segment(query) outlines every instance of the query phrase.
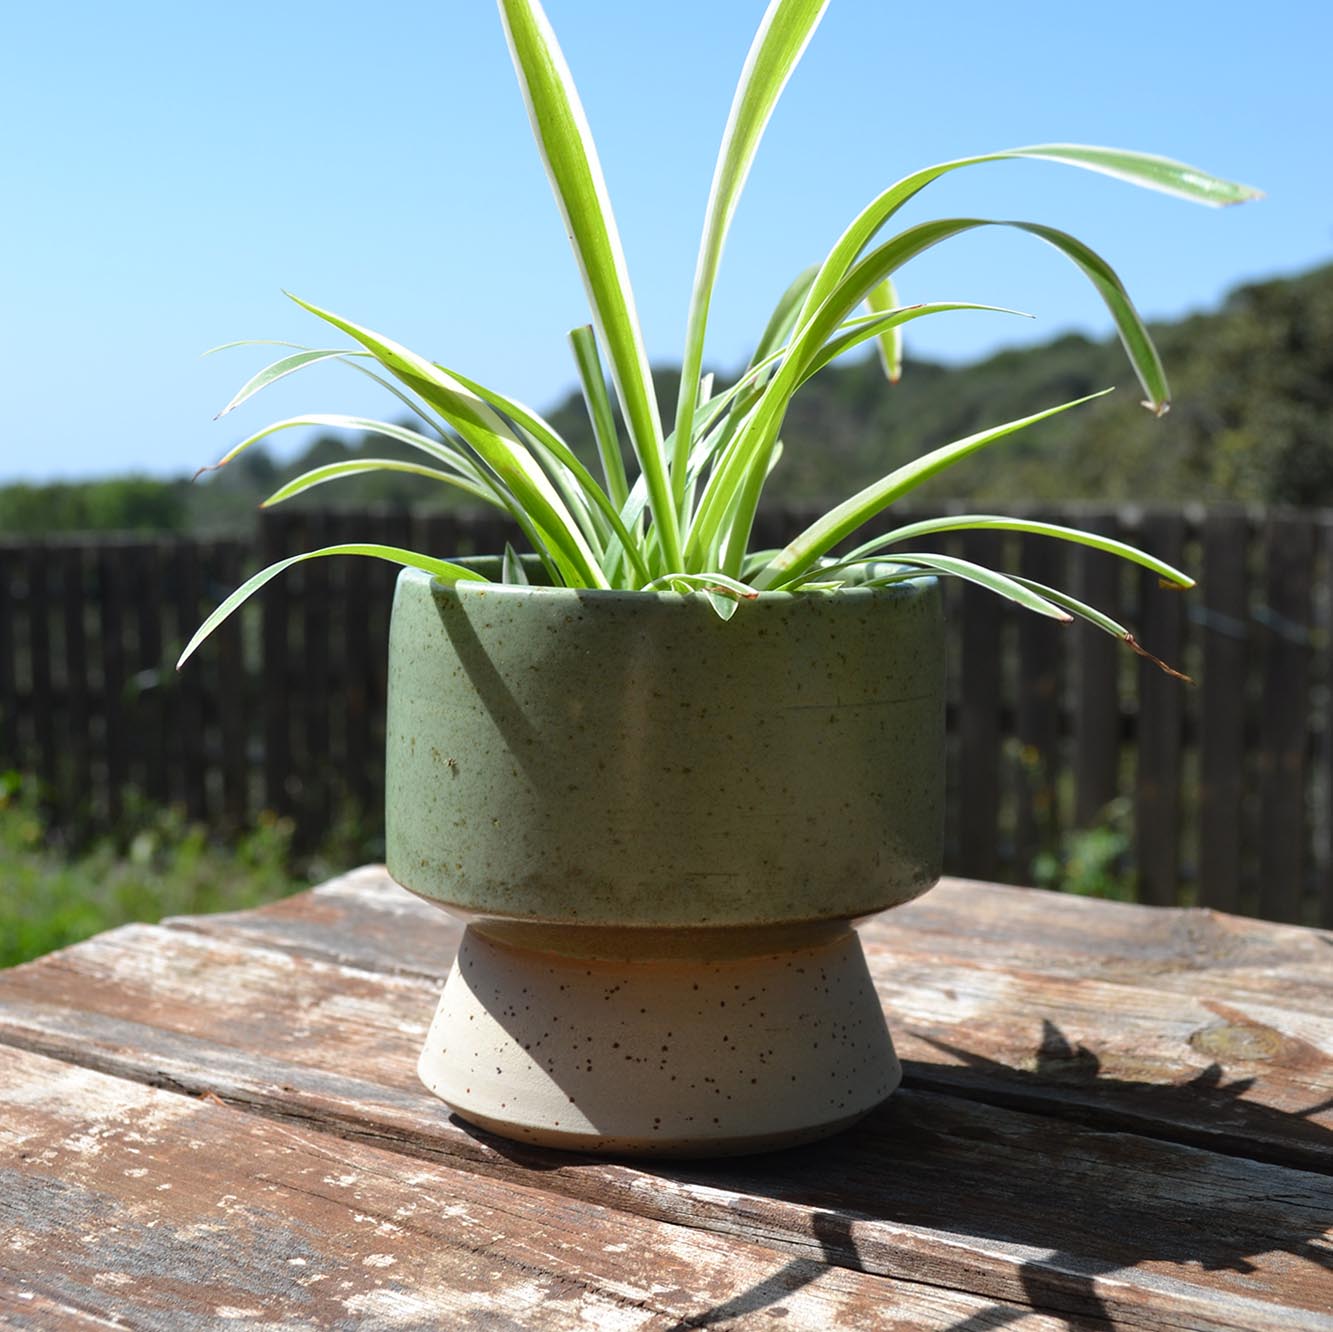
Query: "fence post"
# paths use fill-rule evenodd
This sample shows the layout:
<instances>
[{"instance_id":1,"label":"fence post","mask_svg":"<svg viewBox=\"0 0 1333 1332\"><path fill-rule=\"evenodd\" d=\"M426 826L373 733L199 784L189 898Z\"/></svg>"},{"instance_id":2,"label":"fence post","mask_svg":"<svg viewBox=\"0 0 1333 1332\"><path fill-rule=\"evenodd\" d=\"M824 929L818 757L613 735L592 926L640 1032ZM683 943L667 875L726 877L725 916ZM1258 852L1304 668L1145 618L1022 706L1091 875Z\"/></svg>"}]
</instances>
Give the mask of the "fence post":
<instances>
[{"instance_id":1,"label":"fence post","mask_svg":"<svg viewBox=\"0 0 1333 1332\"><path fill-rule=\"evenodd\" d=\"M1225 911L1237 911L1241 902L1247 664L1250 615L1247 594L1247 563L1249 555L1249 525L1245 513L1224 511L1207 514L1202 527L1203 565L1196 615L1202 623L1199 850L1199 899L1201 904Z\"/></svg>"},{"instance_id":2,"label":"fence post","mask_svg":"<svg viewBox=\"0 0 1333 1332\"><path fill-rule=\"evenodd\" d=\"M1305 805L1311 603L1312 523L1303 515L1276 515L1270 517L1264 529L1265 603L1260 612L1263 650L1263 680L1259 753L1260 789L1259 910L1268 919L1297 923L1302 919L1307 832Z\"/></svg>"},{"instance_id":3,"label":"fence post","mask_svg":"<svg viewBox=\"0 0 1333 1332\"><path fill-rule=\"evenodd\" d=\"M1163 673L1154 662L1142 658L1139 665L1139 703L1136 728L1137 770L1135 789L1136 838L1140 901L1154 905L1174 905L1178 899L1179 869L1180 785L1184 683ZM1141 640L1144 646L1177 670L1184 665L1183 605L1180 592L1158 587L1158 577L1145 570L1140 574ZM1142 545L1167 562L1178 566L1183 552L1183 521L1179 513L1153 512L1142 524Z\"/></svg>"}]
</instances>

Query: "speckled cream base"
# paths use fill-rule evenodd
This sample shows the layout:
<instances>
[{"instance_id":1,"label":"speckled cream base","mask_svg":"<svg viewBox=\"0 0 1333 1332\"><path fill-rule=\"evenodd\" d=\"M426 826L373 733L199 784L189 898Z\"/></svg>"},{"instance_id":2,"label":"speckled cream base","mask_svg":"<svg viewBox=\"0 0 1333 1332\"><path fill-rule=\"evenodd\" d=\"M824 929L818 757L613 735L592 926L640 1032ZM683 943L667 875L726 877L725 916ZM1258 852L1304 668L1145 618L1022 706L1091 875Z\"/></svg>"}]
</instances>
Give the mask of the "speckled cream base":
<instances>
[{"instance_id":1,"label":"speckled cream base","mask_svg":"<svg viewBox=\"0 0 1333 1332\"><path fill-rule=\"evenodd\" d=\"M836 1132L861 1118L895 1089L902 1075L857 936L847 925L812 946L696 960L672 957L608 960L517 946L475 926L468 927L418 1063L421 1080L463 1119L508 1138L579 1151L689 1157L755 1152L799 1144Z\"/></svg>"}]
</instances>

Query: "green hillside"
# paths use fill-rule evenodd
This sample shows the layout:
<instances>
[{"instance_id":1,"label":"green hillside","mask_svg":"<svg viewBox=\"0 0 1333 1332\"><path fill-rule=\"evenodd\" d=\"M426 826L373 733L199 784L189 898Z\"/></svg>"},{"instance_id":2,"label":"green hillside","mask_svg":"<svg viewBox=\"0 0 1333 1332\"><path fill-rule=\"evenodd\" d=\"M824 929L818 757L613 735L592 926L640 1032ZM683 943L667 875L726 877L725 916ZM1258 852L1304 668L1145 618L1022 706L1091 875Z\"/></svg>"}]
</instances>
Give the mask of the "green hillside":
<instances>
[{"instance_id":1,"label":"green hillside","mask_svg":"<svg viewBox=\"0 0 1333 1332\"><path fill-rule=\"evenodd\" d=\"M1118 393L1007 439L922 491L920 496L1001 502L1073 499L1230 500L1333 506L1333 264L1299 276L1240 287L1216 311L1152 328L1173 386L1174 408L1160 421L1139 407L1137 388L1119 344L1069 336L953 369L908 358L900 384L889 387L873 357L834 365L804 387L785 424L783 460L770 481L771 498L802 501L840 497L911 457L951 439L1116 384ZM0 487L0 534L76 530L224 530L247 526L256 503L286 478L315 465L355 456L407 456L405 448L389 440L317 438L300 458L281 468L259 447L201 482L131 478L61 485ZM300 503L354 507L373 503L448 504L453 492L399 475L382 474L325 486ZM549 417L584 457L595 457L581 399L571 394ZM674 406L676 374L668 369L657 374L663 406Z\"/></svg>"}]
</instances>

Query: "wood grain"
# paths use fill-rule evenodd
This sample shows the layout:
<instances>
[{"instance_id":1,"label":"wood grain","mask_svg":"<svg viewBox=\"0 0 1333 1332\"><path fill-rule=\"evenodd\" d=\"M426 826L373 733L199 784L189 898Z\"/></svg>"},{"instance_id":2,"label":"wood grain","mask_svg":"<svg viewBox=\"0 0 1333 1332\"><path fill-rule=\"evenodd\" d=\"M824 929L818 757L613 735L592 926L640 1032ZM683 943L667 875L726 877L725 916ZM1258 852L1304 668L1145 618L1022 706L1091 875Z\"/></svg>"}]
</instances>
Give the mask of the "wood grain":
<instances>
[{"instance_id":1,"label":"wood grain","mask_svg":"<svg viewBox=\"0 0 1333 1332\"><path fill-rule=\"evenodd\" d=\"M901 1093L857 1129L827 1144L730 1165L647 1169L517 1147L468 1130L416 1085L413 1067L418 1036L434 1000L434 986L422 978L379 974L230 937L154 927L130 927L0 977L0 1039L130 1079L219 1096L261 1116L276 1117L510 1183L539 1184L541 1192L777 1249L792 1257L962 1291L981 1298L1138 1327L1329 1328L1327 1228L1333 1218L1333 1187L1327 1177L1116 1132L1096 1132L1060 1120L918 1090ZM368 895L369 875L306 902ZM910 986L926 1012L935 1002ZM939 991L940 1014L948 1015L948 996Z\"/></svg>"},{"instance_id":2,"label":"wood grain","mask_svg":"<svg viewBox=\"0 0 1333 1332\"><path fill-rule=\"evenodd\" d=\"M801 1258L741 1239L673 1225L540 1188L490 1178L236 1112L216 1101L173 1095L0 1046L0 1263L0 1310L12 1324L39 1326L48 1315L74 1326L131 1326L169 1330L261 1323L270 1328L422 1329L426 1328L662 1330L739 1323L750 1314L791 1329L1017 1326L1035 1332L1054 1332L1064 1321L1028 1314L1017 1306L911 1282L883 1278L824 1261L816 1235Z\"/></svg>"}]
</instances>

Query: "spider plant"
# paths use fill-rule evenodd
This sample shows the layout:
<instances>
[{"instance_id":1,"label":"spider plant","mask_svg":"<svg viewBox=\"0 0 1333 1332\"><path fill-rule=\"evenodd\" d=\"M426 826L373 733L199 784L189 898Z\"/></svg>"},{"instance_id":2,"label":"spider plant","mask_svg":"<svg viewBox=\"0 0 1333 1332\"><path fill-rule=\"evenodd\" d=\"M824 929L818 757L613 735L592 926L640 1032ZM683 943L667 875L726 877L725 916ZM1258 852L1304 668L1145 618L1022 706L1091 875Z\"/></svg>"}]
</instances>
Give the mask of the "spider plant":
<instances>
[{"instance_id":1,"label":"spider plant","mask_svg":"<svg viewBox=\"0 0 1333 1332\"><path fill-rule=\"evenodd\" d=\"M751 551L749 538L766 479L779 460L783 420L796 391L833 359L873 341L891 381L900 373L902 329L916 319L990 307L952 300L901 305L892 280L900 267L929 248L978 227L1010 226L1057 249L1091 281L1113 319L1150 411L1167 411L1169 390L1157 351L1121 282L1106 260L1071 235L1037 222L951 217L886 231L904 205L945 173L999 161L1026 159L1075 167L1215 207L1255 198L1258 192L1157 155L1065 143L1021 147L948 161L905 176L867 203L820 263L800 274L782 294L742 375L723 391L702 371L709 306L729 226L773 107L824 13L828 0L770 0L742 71L717 156L690 300L675 420L662 421L619 236L595 147L572 77L539 0L498 0L500 15L536 139L582 275L593 322L570 333L571 348L596 439L600 479L534 410L347 318L294 297L303 308L349 340L337 348L282 345L285 353L249 380L224 409L224 415L270 384L320 361L336 360L377 380L408 409L415 424L401 425L337 415L308 415L277 421L238 443L217 466L266 436L301 426L371 431L411 445L421 462L367 459L319 467L291 481L265 502L275 504L337 478L377 469L411 472L509 512L555 585L595 589L652 589L705 594L724 618L765 591L826 591L848 582L883 584L927 573L960 577L1054 620L1083 619L1137 647L1126 628L1065 592L930 550L932 538L964 528L999 528L1091 546L1144 566L1170 586L1191 586L1187 574L1130 545L1054 524L979 514L908 523L835 556L843 541L925 480L1024 428L1089 400L1064 403L933 449L848 496L779 550ZM434 556L386 545L336 545L273 563L231 594L205 622L181 655L183 662L221 621L263 584L297 561L338 554L374 556L428 571L442 580L480 579L479 572ZM638 474L627 475L607 381L608 370ZM502 566L506 581L522 581L523 563L509 550Z\"/></svg>"}]
</instances>

